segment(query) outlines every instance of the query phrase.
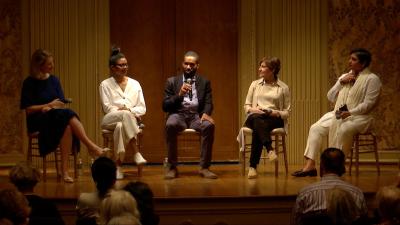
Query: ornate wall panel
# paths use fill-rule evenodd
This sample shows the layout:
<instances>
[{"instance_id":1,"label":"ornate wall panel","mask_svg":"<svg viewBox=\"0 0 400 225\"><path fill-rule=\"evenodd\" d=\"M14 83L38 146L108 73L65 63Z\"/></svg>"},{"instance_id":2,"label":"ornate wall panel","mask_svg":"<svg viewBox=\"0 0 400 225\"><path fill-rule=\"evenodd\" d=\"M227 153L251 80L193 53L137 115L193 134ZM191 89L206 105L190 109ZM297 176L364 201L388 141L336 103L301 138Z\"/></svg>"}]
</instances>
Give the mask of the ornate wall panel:
<instances>
[{"instance_id":1,"label":"ornate wall panel","mask_svg":"<svg viewBox=\"0 0 400 225\"><path fill-rule=\"evenodd\" d=\"M370 50L373 57L370 69L379 76L383 84L380 102L375 112L376 121L375 126L379 140L379 149L383 150L400 149L400 105L398 99L400 99L400 63L399 59L400 51L400 0L372 0L368 1L348 0L334 0L329 2L329 67L330 82L332 85L336 78L348 68L347 64L350 50L356 47L362 47Z\"/></svg>"},{"instance_id":2,"label":"ornate wall panel","mask_svg":"<svg viewBox=\"0 0 400 225\"><path fill-rule=\"evenodd\" d=\"M22 52L22 32L21 1L9 0L0 1L0 102L1 106L0 127L0 162L1 164L13 162L22 159L23 155L23 145L22 141L23 125L22 119L23 115L19 109L20 91L22 80L22 64L21 60Z\"/></svg>"}]
</instances>

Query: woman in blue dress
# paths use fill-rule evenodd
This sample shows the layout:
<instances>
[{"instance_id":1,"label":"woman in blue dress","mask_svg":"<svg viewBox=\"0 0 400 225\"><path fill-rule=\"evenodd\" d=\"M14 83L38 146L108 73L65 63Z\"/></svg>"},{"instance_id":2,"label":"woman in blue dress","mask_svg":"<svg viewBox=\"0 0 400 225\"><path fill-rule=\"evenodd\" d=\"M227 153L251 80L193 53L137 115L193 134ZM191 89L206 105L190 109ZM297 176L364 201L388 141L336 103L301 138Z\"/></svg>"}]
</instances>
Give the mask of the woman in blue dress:
<instances>
[{"instance_id":1,"label":"woman in blue dress","mask_svg":"<svg viewBox=\"0 0 400 225\"><path fill-rule=\"evenodd\" d=\"M68 175L68 156L72 149L79 150L79 140L83 142L92 156L99 156L103 154L104 150L98 146L92 141L87 136L83 126L79 120L78 115L70 109L66 108L66 101L58 78L51 74L54 67L53 57L51 53L42 49L38 49L33 53L31 61L30 76L24 79L21 96L21 109L25 109L27 117L27 124L29 133L39 132L39 151L42 156L46 155L56 149L59 144L61 152L61 163L63 180L68 183L72 183L74 179Z\"/></svg>"}]
</instances>

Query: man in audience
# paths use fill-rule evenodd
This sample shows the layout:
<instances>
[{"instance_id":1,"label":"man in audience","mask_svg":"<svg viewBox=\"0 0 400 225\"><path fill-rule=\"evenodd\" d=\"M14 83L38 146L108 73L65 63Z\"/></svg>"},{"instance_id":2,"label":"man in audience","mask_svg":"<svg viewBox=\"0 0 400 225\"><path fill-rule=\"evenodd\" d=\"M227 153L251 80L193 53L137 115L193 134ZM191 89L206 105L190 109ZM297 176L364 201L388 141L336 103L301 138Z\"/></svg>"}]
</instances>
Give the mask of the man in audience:
<instances>
[{"instance_id":1,"label":"man in audience","mask_svg":"<svg viewBox=\"0 0 400 225\"><path fill-rule=\"evenodd\" d=\"M340 149L334 148L328 148L321 154L320 165L320 169L321 181L315 183L305 187L298 194L293 214L295 224L302 224L302 218L311 214L326 213L327 207L327 191L335 188L339 188L351 194L356 204L358 212L358 215L367 215L367 207L362 190L344 181L340 178L345 172L345 155Z\"/></svg>"},{"instance_id":2,"label":"man in audience","mask_svg":"<svg viewBox=\"0 0 400 225\"><path fill-rule=\"evenodd\" d=\"M9 178L11 182L17 187L19 191L23 193L28 201L31 208L31 212L29 216L29 225L52 225L54 224L61 225L65 224L55 204L50 200L37 195L34 192L34 188L40 179L40 175L39 171L26 163L19 163L10 170L9 174Z\"/></svg>"}]
</instances>

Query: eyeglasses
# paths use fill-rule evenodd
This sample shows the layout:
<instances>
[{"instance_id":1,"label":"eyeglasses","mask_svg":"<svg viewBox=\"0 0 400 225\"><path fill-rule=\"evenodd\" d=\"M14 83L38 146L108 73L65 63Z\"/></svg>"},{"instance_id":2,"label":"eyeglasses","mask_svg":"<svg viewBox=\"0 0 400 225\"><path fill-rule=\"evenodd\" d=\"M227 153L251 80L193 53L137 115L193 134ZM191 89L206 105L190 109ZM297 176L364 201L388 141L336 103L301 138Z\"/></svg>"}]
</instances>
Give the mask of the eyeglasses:
<instances>
[{"instance_id":1,"label":"eyeglasses","mask_svg":"<svg viewBox=\"0 0 400 225\"><path fill-rule=\"evenodd\" d=\"M127 64L116 64L114 65L120 68L127 68L130 66Z\"/></svg>"}]
</instances>

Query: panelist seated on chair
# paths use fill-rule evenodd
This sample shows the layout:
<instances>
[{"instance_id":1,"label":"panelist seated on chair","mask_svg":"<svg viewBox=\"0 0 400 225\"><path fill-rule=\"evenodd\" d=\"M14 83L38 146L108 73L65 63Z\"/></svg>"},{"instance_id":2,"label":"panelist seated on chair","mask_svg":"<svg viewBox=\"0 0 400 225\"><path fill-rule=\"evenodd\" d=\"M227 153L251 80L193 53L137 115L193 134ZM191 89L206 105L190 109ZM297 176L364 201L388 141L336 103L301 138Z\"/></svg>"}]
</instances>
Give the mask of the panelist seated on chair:
<instances>
[{"instance_id":1,"label":"panelist seated on chair","mask_svg":"<svg viewBox=\"0 0 400 225\"><path fill-rule=\"evenodd\" d=\"M94 156L98 156L103 154L104 150L98 146L92 141L87 136L83 126L79 120L78 115L70 109L66 108L67 99L66 101L59 79L51 73L54 67L54 63L52 54L46 50L38 49L32 54L30 76L24 80L22 88L20 108L25 110L27 117L27 124L29 133L39 132L39 150L41 155L44 156L51 152L55 151L59 144L61 152L61 159L62 175L65 182L74 182L68 173L68 156L72 149L79 150L79 140L85 144L90 154Z\"/></svg>"},{"instance_id":2,"label":"panelist seated on chair","mask_svg":"<svg viewBox=\"0 0 400 225\"><path fill-rule=\"evenodd\" d=\"M168 169L165 175L165 179L172 179L178 177L177 164L177 134L187 128L193 129L200 132L201 138L200 168L199 175L206 178L214 179L218 176L209 170L211 164L212 152L212 147L214 139L214 121L211 116L213 108L211 85L209 81L196 73L199 66L199 57L197 53L190 51L185 54L182 64L183 73L167 79L164 92L164 97L162 105L163 110L168 113L165 130L168 153Z\"/></svg>"},{"instance_id":3,"label":"panelist seated on chair","mask_svg":"<svg viewBox=\"0 0 400 225\"><path fill-rule=\"evenodd\" d=\"M302 169L295 172L291 175L299 177L310 176L317 176L315 161L316 157L321 148L323 137L329 136L329 146L338 148L343 150L347 157L353 145L353 137L358 133L365 133L371 125L373 120L372 111L376 107L379 97L382 84L378 76L371 72L368 68L371 62L371 53L365 49L358 48L351 51L348 62L350 71L340 77L333 88L328 93L328 99L332 102L336 101L334 110L325 114L321 119L311 126L304 155L306 159L306 163Z\"/></svg>"},{"instance_id":4,"label":"panelist seated on chair","mask_svg":"<svg viewBox=\"0 0 400 225\"><path fill-rule=\"evenodd\" d=\"M290 110L290 95L289 88L285 83L278 79L278 74L280 70L280 61L277 57L268 58L264 57L260 62L258 71L260 79L253 81L249 88L244 106L244 109L247 114L245 125L253 130L252 135L252 139L250 161L250 166L248 174L248 179L256 178L257 176L256 168L259 163L263 146L267 149L269 158L272 162L277 159L277 156L271 145L272 144L271 135L271 131L277 128L283 128L285 124L284 121L288 118Z\"/></svg>"},{"instance_id":5,"label":"panelist seated on chair","mask_svg":"<svg viewBox=\"0 0 400 225\"><path fill-rule=\"evenodd\" d=\"M133 149L134 151L134 161L138 166L147 162L142 156L138 149L136 143L140 129L138 121L139 118L146 113L146 107L142 89L139 82L127 76L128 66L127 60L123 53L121 53L119 48L113 48L109 61L110 77L101 82L99 90L103 111L105 113L101 125L102 129L110 130L114 132L114 156L116 160L117 168L117 179L123 179L123 174L121 168L122 163L124 159L126 148Z\"/></svg>"}]
</instances>

